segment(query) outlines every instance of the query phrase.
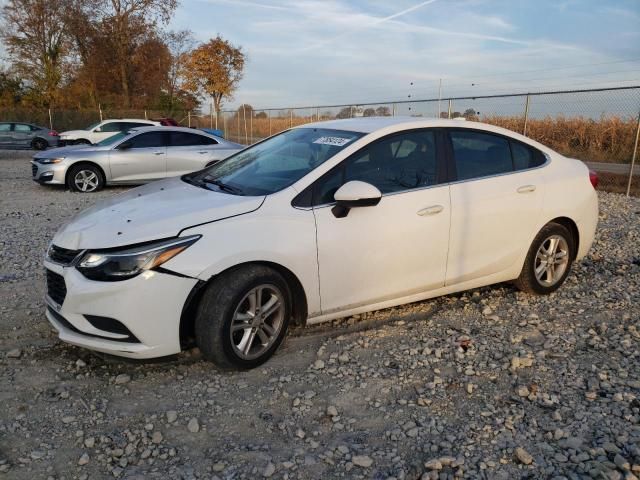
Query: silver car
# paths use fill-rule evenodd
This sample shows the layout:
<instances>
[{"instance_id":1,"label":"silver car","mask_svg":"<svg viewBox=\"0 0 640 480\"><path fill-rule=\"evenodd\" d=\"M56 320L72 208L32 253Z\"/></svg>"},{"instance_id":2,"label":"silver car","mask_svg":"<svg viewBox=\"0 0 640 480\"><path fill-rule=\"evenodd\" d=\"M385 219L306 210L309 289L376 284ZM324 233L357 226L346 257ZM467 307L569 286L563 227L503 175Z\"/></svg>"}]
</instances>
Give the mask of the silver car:
<instances>
[{"instance_id":1,"label":"silver car","mask_svg":"<svg viewBox=\"0 0 640 480\"><path fill-rule=\"evenodd\" d=\"M59 134L54 130L32 124L19 122L0 122L0 148L13 148L17 147L28 148L33 148L37 150L43 150L49 147L54 147L58 146L59 138Z\"/></svg>"},{"instance_id":2,"label":"silver car","mask_svg":"<svg viewBox=\"0 0 640 480\"><path fill-rule=\"evenodd\" d=\"M188 128L156 126L139 128L117 134L91 146L76 145L54 149L34 155L32 162L32 172L33 180L41 184L67 185L69 189L81 192L94 192L100 189L106 184L138 184L199 170L225 158L243 149L243 145L237 144L205 132Z\"/></svg>"}]
</instances>

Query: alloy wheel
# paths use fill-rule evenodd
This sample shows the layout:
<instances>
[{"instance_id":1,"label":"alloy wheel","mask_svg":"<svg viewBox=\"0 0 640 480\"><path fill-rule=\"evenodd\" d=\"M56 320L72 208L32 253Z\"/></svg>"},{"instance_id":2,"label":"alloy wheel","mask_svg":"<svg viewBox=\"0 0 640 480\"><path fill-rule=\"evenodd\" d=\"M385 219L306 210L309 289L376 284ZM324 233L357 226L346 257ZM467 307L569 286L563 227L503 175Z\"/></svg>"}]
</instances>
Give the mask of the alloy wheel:
<instances>
[{"instance_id":1,"label":"alloy wheel","mask_svg":"<svg viewBox=\"0 0 640 480\"><path fill-rule=\"evenodd\" d=\"M251 289L242 299L234 311L230 331L231 341L235 354L246 360L254 359L260 356L270 348L278 338L284 322L285 308L285 302L283 294L275 285L264 284Z\"/></svg>"},{"instance_id":2,"label":"alloy wheel","mask_svg":"<svg viewBox=\"0 0 640 480\"><path fill-rule=\"evenodd\" d=\"M561 280L567 269L569 262L569 247L565 238L559 235L552 235L543 241L536 254L534 262L534 268L535 276L540 285L547 287L551 287Z\"/></svg>"},{"instance_id":3,"label":"alloy wheel","mask_svg":"<svg viewBox=\"0 0 640 480\"><path fill-rule=\"evenodd\" d=\"M97 189L99 184L99 180L98 175L94 172L90 170L81 170L74 176L74 183L78 190L84 192L91 192Z\"/></svg>"}]
</instances>

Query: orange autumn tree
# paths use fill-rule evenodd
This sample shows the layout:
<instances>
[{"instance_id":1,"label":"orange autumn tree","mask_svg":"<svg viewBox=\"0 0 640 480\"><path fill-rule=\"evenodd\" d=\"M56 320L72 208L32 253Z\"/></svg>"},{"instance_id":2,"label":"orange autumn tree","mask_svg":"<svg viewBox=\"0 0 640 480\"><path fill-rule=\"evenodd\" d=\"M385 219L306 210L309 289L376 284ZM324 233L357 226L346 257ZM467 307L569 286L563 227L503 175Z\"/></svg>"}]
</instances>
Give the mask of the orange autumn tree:
<instances>
[{"instance_id":1,"label":"orange autumn tree","mask_svg":"<svg viewBox=\"0 0 640 480\"><path fill-rule=\"evenodd\" d=\"M224 99L232 98L233 93L242 77L246 58L241 48L236 46L219 36L201 45L188 54L183 66L184 89L198 95L210 96L213 100L215 111L220 111Z\"/></svg>"}]
</instances>

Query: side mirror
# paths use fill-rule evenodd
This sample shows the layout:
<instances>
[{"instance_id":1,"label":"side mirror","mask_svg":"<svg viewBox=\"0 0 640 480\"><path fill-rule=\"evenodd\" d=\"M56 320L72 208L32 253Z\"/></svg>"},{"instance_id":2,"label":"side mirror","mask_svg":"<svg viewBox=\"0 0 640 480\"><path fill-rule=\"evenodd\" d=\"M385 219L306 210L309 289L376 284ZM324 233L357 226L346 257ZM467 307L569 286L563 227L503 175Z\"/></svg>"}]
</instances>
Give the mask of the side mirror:
<instances>
[{"instance_id":1,"label":"side mirror","mask_svg":"<svg viewBox=\"0 0 640 480\"><path fill-rule=\"evenodd\" d=\"M94 129L94 132L98 133L102 132L102 128L101 127L97 127L99 128Z\"/></svg>"},{"instance_id":2,"label":"side mirror","mask_svg":"<svg viewBox=\"0 0 640 480\"><path fill-rule=\"evenodd\" d=\"M340 187L333 196L337 204L332 208L332 212L336 218L342 218L346 217L352 208L365 207L369 207L377 205L380 201L382 195L379 189L368 183L360 181L349 181Z\"/></svg>"},{"instance_id":3,"label":"side mirror","mask_svg":"<svg viewBox=\"0 0 640 480\"><path fill-rule=\"evenodd\" d=\"M132 148L132 143L129 141L125 141L118 146L117 149L122 150L126 150Z\"/></svg>"}]
</instances>

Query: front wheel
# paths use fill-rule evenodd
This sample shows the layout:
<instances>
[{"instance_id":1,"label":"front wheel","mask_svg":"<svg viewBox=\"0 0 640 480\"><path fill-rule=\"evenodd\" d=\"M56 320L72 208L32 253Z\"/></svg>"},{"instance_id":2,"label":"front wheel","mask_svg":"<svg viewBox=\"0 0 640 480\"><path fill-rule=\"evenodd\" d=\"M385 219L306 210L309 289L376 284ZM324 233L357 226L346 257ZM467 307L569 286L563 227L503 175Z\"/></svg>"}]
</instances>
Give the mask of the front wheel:
<instances>
[{"instance_id":1,"label":"front wheel","mask_svg":"<svg viewBox=\"0 0 640 480\"><path fill-rule=\"evenodd\" d=\"M95 166L87 164L83 164L71 167L67 178L68 180L68 188L76 192L87 193L95 192L101 189L104 185L104 179L100 170Z\"/></svg>"},{"instance_id":2,"label":"front wheel","mask_svg":"<svg viewBox=\"0 0 640 480\"><path fill-rule=\"evenodd\" d=\"M223 369L248 369L256 367L267 361L275 352L285 337L291 315L291 293L286 281L275 271L262 265L250 265L229 271L213 281L206 289L198 309L195 325L196 342L205 357Z\"/></svg>"},{"instance_id":3,"label":"front wheel","mask_svg":"<svg viewBox=\"0 0 640 480\"><path fill-rule=\"evenodd\" d=\"M539 294L549 294L558 289L564 282L569 273L575 254L575 244L572 234L565 226L552 222L544 226L534 240L527 255L521 274L515 282L516 287L525 292Z\"/></svg>"}]
</instances>

